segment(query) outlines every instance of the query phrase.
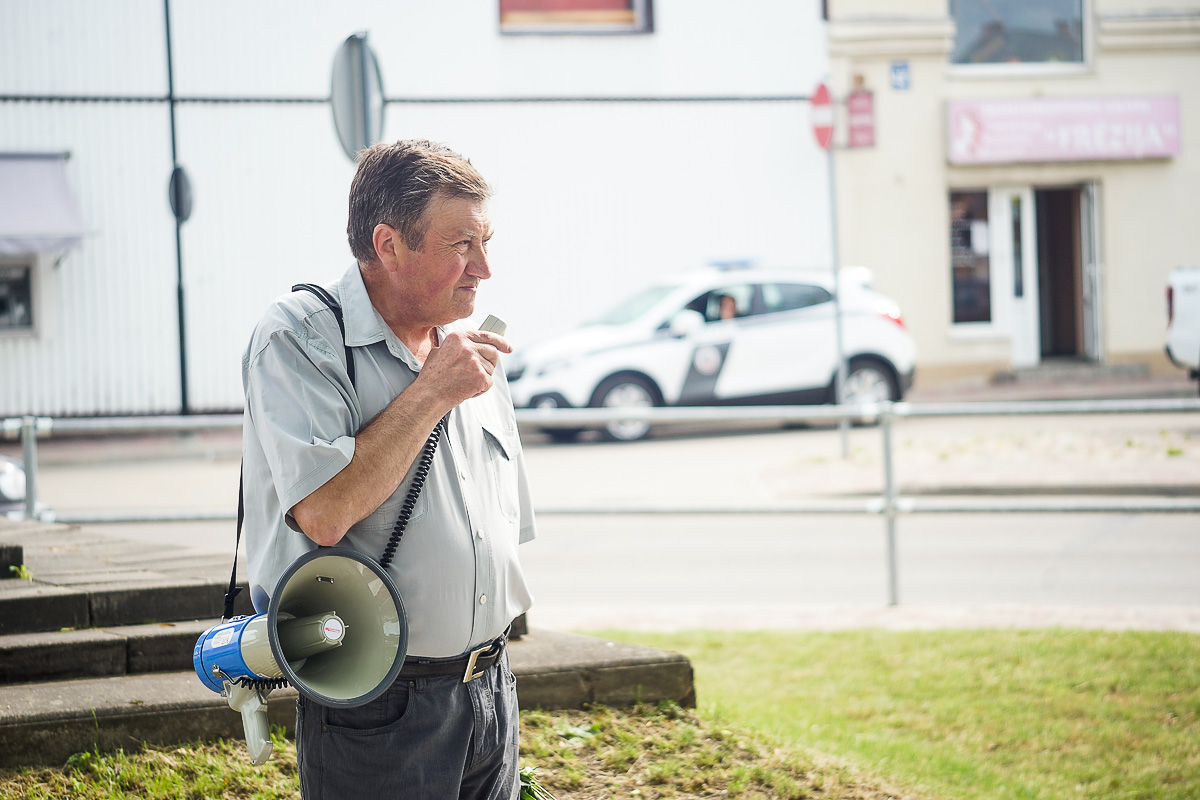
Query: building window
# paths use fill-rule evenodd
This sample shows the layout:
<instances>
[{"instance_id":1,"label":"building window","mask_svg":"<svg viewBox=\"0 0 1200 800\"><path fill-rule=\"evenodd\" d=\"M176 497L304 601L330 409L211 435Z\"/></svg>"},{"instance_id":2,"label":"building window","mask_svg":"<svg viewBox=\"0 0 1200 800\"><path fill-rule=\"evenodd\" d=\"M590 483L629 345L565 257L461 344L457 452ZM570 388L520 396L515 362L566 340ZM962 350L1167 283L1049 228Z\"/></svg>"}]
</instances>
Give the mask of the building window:
<instances>
[{"instance_id":1,"label":"building window","mask_svg":"<svg viewBox=\"0 0 1200 800\"><path fill-rule=\"evenodd\" d=\"M953 318L953 323L988 323L992 321L990 252L988 209L988 194L986 190L973 191L956 191L950 193L950 236Z\"/></svg>"},{"instance_id":2,"label":"building window","mask_svg":"<svg viewBox=\"0 0 1200 800\"><path fill-rule=\"evenodd\" d=\"M614 33L647 33L652 32L651 0L499 0L501 32L518 34L531 33L573 34Z\"/></svg>"},{"instance_id":3,"label":"building window","mask_svg":"<svg viewBox=\"0 0 1200 800\"><path fill-rule=\"evenodd\" d=\"M32 332L34 326L32 280L32 265L19 265L17 266L0 266L0 332Z\"/></svg>"},{"instance_id":4,"label":"building window","mask_svg":"<svg viewBox=\"0 0 1200 800\"><path fill-rule=\"evenodd\" d=\"M1083 0L1041 0L1035 3L1028 0L951 0L950 7L956 27L956 37L952 60L956 64L1043 64L1052 63L1081 64L1084 60L1083 31Z\"/></svg>"}]
</instances>

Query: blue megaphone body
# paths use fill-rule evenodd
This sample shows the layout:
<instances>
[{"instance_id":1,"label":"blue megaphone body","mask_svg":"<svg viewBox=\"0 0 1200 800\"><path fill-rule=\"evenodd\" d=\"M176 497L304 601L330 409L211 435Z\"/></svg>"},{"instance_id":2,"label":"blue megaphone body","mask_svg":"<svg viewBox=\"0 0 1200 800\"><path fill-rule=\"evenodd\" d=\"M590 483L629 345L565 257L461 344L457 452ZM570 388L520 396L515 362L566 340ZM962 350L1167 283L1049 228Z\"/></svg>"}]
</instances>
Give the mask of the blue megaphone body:
<instances>
[{"instance_id":1,"label":"blue megaphone body","mask_svg":"<svg viewBox=\"0 0 1200 800\"><path fill-rule=\"evenodd\" d=\"M376 698L392 684L403 665L407 650L408 628L403 602L394 584L382 567L360 552L344 548L320 548L296 559L279 579L266 612L225 621L205 631L196 642L193 658L196 673L206 687L225 696L231 707L241 713L253 764L263 764L271 755L266 697L272 689L291 684L304 696L324 705L359 706Z\"/></svg>"}]
</instances>

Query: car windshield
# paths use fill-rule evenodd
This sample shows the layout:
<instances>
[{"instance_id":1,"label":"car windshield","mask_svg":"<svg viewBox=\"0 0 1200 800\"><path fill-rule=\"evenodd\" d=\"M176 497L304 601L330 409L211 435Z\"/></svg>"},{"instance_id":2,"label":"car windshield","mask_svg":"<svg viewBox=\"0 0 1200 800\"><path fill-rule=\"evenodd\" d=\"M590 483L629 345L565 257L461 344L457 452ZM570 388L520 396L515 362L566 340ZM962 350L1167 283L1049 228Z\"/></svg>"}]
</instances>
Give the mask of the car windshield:
<instances>
[{"instance_id":1,"label":"car windshield","mask_svg":"<svg viewBox=\"0 0 1200 800\"><path fill-rule=\"evenodd\" d=\"M592 324L603 325L621 325L635 320L676 289L676 285L660 285L647 288L618 304L602 315L592 320Z\"/></svg>"}]
</instances>

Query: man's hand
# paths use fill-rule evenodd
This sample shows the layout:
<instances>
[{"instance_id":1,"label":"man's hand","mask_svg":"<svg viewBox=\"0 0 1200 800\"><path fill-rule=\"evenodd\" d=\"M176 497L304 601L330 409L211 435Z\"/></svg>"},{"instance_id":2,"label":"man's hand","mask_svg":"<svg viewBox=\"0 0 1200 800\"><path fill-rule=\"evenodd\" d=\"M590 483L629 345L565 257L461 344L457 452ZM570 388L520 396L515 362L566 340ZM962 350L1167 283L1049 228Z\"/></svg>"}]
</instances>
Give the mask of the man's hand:
<instances>
[{"instance_id":1,"label":"man's hand","mask_svg":"<svg viewBox=\"0 0 1200 800\"><path fill-rule=\"evenodd\" d=\"M441 418L464 401L482 394L491 388L501 353L513 351L506 339L494 333L479 331L449 333L440 346L431 349L415 381L357 435L354 456L348 466L293 507L292 516L306 535L318 544L328 546L338 543L349 528L379 507L396 489L418 455L427 437Z\"/></svg>"},{"instance_id":2,"label":"man's hand","mask_svg":"<svg viewBox=\"0 0 1200 800\"><path fill-rule=\"evenodd\" d=\"M448 411L468 399L482 395L492 386L501 353L512 353L512 348L505 338L494 333L481 331L466 331L447 334L440 346L432 348L417 378L424 388L435 389L440 405L444 405Z\"/></svg>"}]
</instances>

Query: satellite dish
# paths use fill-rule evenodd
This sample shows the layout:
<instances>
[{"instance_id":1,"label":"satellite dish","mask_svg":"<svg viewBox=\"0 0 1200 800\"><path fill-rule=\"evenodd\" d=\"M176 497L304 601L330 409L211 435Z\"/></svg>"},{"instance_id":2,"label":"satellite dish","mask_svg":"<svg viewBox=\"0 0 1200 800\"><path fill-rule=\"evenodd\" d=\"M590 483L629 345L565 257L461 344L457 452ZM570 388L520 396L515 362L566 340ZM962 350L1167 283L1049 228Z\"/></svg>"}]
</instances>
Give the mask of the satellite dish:
<instances>
[{"instance_id":1,"label":"satellite dish","mask_svg":"<svg viewBox=\"0 0 1200 800\"><path fill-rule=\"evenodd\" d=\"M332 71L331 99L335 128L343 150L352 161L356 160L359 152L379 141L382 135L384 99L381 75L377 59L367 42L367 34L363 32L351 35L343 42L334 59Z\"/></svg>"}]
</instances>

